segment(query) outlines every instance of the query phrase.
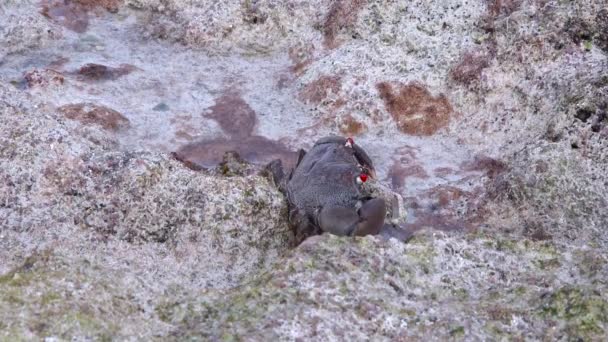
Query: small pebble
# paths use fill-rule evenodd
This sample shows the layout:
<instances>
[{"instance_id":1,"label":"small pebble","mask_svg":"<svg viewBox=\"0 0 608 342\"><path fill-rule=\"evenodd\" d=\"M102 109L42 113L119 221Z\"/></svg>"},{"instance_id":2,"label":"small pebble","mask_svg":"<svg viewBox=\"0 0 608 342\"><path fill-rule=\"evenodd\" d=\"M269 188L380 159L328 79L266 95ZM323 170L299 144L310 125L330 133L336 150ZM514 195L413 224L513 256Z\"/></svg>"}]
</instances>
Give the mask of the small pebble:
<instances>
[{"instance_id":1,"label":"small pebble","mask_svg":"<svg viewBox=\"0 0 608 342\"><path fill-rule=\"evenodd\" d=\"M170 107L166 104L164 103L160 103L153 107L153 110L158 111L167 111L169 108Z\"/></svg>"}]
</instances>

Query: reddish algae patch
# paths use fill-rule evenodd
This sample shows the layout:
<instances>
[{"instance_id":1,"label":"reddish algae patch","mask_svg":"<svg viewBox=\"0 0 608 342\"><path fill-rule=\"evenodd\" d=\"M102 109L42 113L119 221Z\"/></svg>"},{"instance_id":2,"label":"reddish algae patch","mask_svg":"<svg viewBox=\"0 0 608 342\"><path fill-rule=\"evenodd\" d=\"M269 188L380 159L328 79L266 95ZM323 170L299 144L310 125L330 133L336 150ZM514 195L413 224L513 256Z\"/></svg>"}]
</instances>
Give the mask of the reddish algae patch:
<instances>
[{"instance_id":1,"label":"reddish algae patch","mask_svg":"<svg viewBox=\"0 0 608 342\"><path fill-rule=\"evenodd\" d=\"M313 60L314 50L314 44L301 44L289 48L288 55L293 64L290 70L297 75L301 75L303 73L307 66L311 64Z\"/></svg>"},{"instance_id":2,"label":"reddish algae patch","mask_svg":"<svg viewBox=\"0 0 608 342\"><path fill-rule=\"evenodd\" d=\"M403 189L405 184L406 179L411 177L424 179L429 177L428 175L422 166L417 164L405 164L405 165L398 161L395 161L391 167L388 172L388 178L391 184L392 190L399 191Z\"/></svg>"},{"instance_id":3,"label":"reddish algae patch","mask_svg":"<svg viewBox=\"0 0 608 342\"><path fill-rule=\"evenodd\" d=\"M57 0L45 0L41 1L42 7L41 14L57 24L78 33L82 33L87 30L89 22L88 14L85 8L69 1Z\"/></svg>"},{"instance_id":4,"label":"reddish algae patch","mask_svg":"<svg viewBox=\"0 0 608 342\"><path fill-rule=\"evenodd\" d=\"M300 94L300 98L305 101L308 101L315 104L319 104L324 100L331 94L337 94L341 89L341 79L339 76L331 75L324 75L318 79L306 85Z\"/></svg>"},{"instance_id":5,"label":"reddish algae patch","mask_svg":"<svg viewBox=\"0 0 608 342\"><path fill-rule=\"evenodd\" d=\"M286 166L294 166L296 158L296 154L280 143L261 136L252 135L257 120L255 111L241 97L236 91L227 91L217 99L215 103L204 116L217 122L220 126L231 138L227 139L223 138L202 140L189 143L178 149L173 155L176 159L182 161L188 168L195 169L216 167L223 159L224 154L232 151L237 153L240 157L249 162L259 164L264 164L276 159L281 159Z\"/></svg>"},{"instance_id":6,"label":"reddish algae patch","mask_svg":"<svg viewBox=\"0 0 608 342\"><path fill-rule=\"evenodd\" d=\"M363 0L338 0L333 1L328 13L325 18L323 25L324 42L324 46L330 49L336 48L339 44L336 40L336 38L340 30L351 27L353 26L358 18L358 14L367 2Z\"/></svg>"},{"instance_id":7,"label":"reddish algae patch","mask_svg":"<svg viewBox=\"0 0 608 342\"><path fill-rule=\"evenodd\" d=\"M211 111L203 116L207 117L216 121L226 133L234 137L246 137L252 134L257 120L255 111L245 102L237 92L228 91L217 99L215 105L209 108Z\"/></svg>"},{"instance_id":8,"label":"reddish algae patch","mask_svg":"<svg viewBox=\"0 0 608 342\"><path fill-rule=\"evenodd\" d=\"M356 120L352 115L349 114L342 118L340 127L340 131L343 135L348 136L356 136L361 134L367 130L366 125Z\"/></svg>"},{"instance_id":9,"label":"reddish algae patch","mask_svg":"<svg viewBox=\"0 0 608 342\"><path fill-rule=\"evenodd\" d=\"M522 3L522 0L487 0L487 5L488 13L490 16L495 18L503 15L507 16L518 10Z\"/></svg>"},{"instance_id":10,"label":"reddish algae patch","mask_svg":"<svg viewBox=\"0 0 608 342\"><path fill-rule=\"evenodd\" d=\"M504 162L486 156L480 155L475 156L473 161L465 163L460 167L464 171L484 171L489 178L494 178L501 173L506 170L507 166Z\"/></svg>"},{"instance_id":11,"label":"reddish algae patch","mask_svg":"<svg viewBox=\"0 0 608 342\"><path fill-rule=\"evenodd\" d=\"M89 103L81 103L77 104L72 104L63 106L58 109L68 118L72 120L76 120L84 124L96 124L106 129L115 131L121 128L129 126L129 120L120 113L107 107Z\"/></svg>"},{"instance_id":12,"label":"reddish algae patch","mask_svg":"<svg viewBox=\"0 0 608 342\"><path fill-rule=\"evenodd\" d=\"M82 66L76 73L82 80L95 81L114 80L130 73L136 69L133 65L127 64L123 64L116 68L106 66L101 64L90 63Z\"/></svg>"},{"instance_id":13,"label":"reddish algae patch","mask_svg":"<svg viewBox=\"0 0 608 342\"><path fill-rule=\"evenodd\" d=\"M287 167L295 165L296 154L288 149L280 143L260 136L245 137L247 138L233 140L220 138L221 139L203 140L185 145L173 154L175 158L183 162L189 167L193 169L210 168L216 167L222 160L225 153L233 151L246 161L257 164L265 164L280 158Z\"/></svg>"},{"instance_id":14,"label":"reddish algae patch","mask_svg":"<svg viewBox=\"0 0 608 342\"><path fill-rule=\"evenodd\" d=\"M43 0L40 2L41 8L41 14L57 24L75 32L80 33L86 32L89 24L89 11L100 8L113 12L117 11L123 0Z\"/></svg>"},{"instance_id":15,"label":"reddish algae patch","mask_svg":"<svg viewBox=\"0 0 608 342\"><path fill-rule=\"evenodd\" d=\"M422 85L415 83L411 83L407 85L400 84L396 90L387 82L382 82L376 85L380 95L383 100L388 111L391 115L396 123L399 130L404 133L413 135L426 136L435 134L438 130L446 126L449 122L450 117L453 111L451 105L443 94L435 97Z\"/></svg>"},{"instance_id":16,"label":"reddish algae patch","mask_svg":"<svg viewBox=\"0 0 608 342\"><path fill-rule=\"evenodd\" d=\"M60 73L54 70L48 69L41 70L37 69L28 72L24 75L24 79L26 83L29 88L40 87L44 88L50 86L55 85L53 86L63 85L65 81L64 76Z\"/></svg>"},{"instance_id":17,"label":"reddish algae patch","mask_svg":"<svg viewBox=\"0 0 608 342\"><path fill-rule=\"evenodd\" d=\"M463 55L461 59L450 71L450 77L459 84L469 85L480 80L483 70L489 66L489 57L480 53L468 52Z\"/></svg>"},{"instance_id":18,"label":"reddish algae patch","mask_svg":"<svg viewBox=\"0 0 608 342\"><path fill-rule=\"evenodd\" d=\"M119 7L123 2L123 0L74 0L73 2L79 4L88 9L101 8L111 12L117 12Z\"/></svg>"},{"instance_id":19,"label":"reddish algae patch","mask_svg":"<svg viewBox=\"0 0 608 342\"><path fill-rule=\"evenodd\" d=\"M451 168L447 167L440 167L433 170L435 176L440 177L446 177L446 176L454 174L455 172L456 171Z\"/></svg>"}]
</instances>

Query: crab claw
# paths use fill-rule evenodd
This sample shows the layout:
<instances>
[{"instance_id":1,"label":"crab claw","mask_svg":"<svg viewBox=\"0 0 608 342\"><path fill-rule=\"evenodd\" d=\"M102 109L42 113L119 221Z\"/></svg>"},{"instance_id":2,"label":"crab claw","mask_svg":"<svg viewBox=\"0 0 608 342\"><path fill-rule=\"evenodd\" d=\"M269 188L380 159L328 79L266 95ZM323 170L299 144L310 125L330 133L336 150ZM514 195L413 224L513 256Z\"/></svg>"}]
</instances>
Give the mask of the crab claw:
<instances>
[{"instance_id":1,"label":"crab claw","mask_svg":"<svg viewBox=\"0 0 608 342\"><path fill-rule=\"evenodd\" d=\"M386 215L386 206L383 199L376 198L367 201L363 205L357 212L355 209L338 206L325 207L319 212L317 220L318 225L323 231L342 236L355 236L374 235L379 233L384 224L384 219Z\"/></svg>"},{"instance_id":2,"label":"crab claw","mask_svg":"<svg viewBox=\"0 0 608 342\"><path fill-rule=\"evenodd\" d=\"M318 213L317 222L319 227L324 231L340 236L349 236L355 228L359 221L359 216L355 209L338 206L331 206L329 207L325 207Z\"/></svg>"},{"instance_id":3,"label":"crab claw","mask_svg":"<svg viewBox=\"0 0 608 342\"><path fill-rule=\"evenodd\" d=\"M380 198L375 198L369 200L363 204L358 213L360 219L357 225L351 235L356 236L375 235L379 233L383 226L386 215L386 205L384 200Z\"/></svg>"}]
</instances>

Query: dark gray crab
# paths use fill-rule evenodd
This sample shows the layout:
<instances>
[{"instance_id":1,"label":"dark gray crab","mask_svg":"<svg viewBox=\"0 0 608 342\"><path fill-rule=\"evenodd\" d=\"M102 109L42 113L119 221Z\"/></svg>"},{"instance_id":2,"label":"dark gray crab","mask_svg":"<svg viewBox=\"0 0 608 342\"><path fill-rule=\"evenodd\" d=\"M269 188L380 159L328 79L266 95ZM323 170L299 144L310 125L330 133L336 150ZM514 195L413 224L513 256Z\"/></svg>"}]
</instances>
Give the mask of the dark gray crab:
<instances>
[{"instance_id":1,"label":"dark gray crab","mask_svg":"<svg viewBox=\"0 0 608 342\"><path fill-rule=\"evenodd\" d=\"M342 236L359 236L380 234L396 237L405 241L404 232L400 232L395 224L386 219L387 213L387 204L384 198L375 197L365 183L371 178L375 177L375 170L371 159L363 149L348 138L331 136L319 139L308 153L300 149L295 168L288 175L284 174L280 161L275 161L268 166L279 187L286 195L289 206L289 221L295 229L297 241L301 241L308 236L327 232ZM389 203L390 211L394 211L394 203Z\"/></svg>"}]
</instances>

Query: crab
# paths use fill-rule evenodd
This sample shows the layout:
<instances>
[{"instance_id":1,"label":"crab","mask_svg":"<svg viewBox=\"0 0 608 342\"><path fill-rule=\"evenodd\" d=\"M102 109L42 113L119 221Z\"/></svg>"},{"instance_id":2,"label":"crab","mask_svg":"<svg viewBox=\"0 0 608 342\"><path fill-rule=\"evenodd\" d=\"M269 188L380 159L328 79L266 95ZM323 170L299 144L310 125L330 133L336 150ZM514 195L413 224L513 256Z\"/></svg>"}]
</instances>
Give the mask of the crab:
<instances>
[{"instance_id":1,"label":"crab","mask_svg":"<svg viewBox=\"0 0 608 342\"><path fill-rule=\"evenodd\" d=\"M296 240L301 241L307 237L325 232L341 236L389 235L404 240L404 236L392 220L388 219L394 212L394 203L387 204L385 198L374 196L374 188L368 184L375 178L375 171L372 160L365 151L350 138L335 136L328 136L318 140L308 152L300 149L295 167L288 174L284 173L281 162L277 160L269 164L270 171L282 192L286 195L289 208L289 221L296 233Z\"/></svg>"}]
</instances>

